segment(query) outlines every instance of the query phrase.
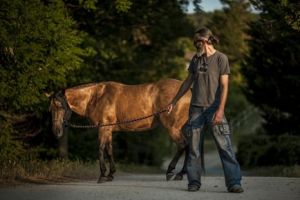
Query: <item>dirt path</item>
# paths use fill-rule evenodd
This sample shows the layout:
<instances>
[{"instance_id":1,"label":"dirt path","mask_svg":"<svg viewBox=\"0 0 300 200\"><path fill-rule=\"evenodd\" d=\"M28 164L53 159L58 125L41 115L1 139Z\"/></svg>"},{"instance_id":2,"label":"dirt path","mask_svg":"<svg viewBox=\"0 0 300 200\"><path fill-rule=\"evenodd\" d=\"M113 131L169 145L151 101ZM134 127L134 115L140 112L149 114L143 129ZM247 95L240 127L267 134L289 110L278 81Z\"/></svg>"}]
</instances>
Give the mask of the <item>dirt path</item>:
<instances>
[{"instance_id":1,"label":"dirt path","mask_svg":"<svg viewBox=\"0 0 300 200\"><path fill-rule=\"evenodd\" d=\"M245 192L241 194L237 194L227 193L224 183L223 177L203 177L200 191L191 193L186 190L187 179L180 181L165 181L165 176L161 174L157 175L151 175L121 174L116 177L114 181L96 185L96 181L80 182L58 184L42 185L32 184L14 187L0 188L0 200L59 200L89 200L93 199L106 200L139 200L143 199L148 200L154 199L169 200L191 200L195 199L216 200L254 200L296 200L300 199L300 178L256 177L243 177L242 181Z\"/></svg>"}]
</instances>

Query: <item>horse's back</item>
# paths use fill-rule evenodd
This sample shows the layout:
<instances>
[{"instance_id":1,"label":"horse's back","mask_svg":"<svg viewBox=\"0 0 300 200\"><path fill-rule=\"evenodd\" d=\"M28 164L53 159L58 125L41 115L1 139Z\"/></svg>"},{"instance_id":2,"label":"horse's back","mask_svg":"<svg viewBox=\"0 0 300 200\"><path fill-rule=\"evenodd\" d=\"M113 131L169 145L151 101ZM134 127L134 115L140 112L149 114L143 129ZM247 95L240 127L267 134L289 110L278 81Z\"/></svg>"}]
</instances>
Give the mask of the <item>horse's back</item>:
<instances>
[{"instance_id":1,"label":"horse's back","mask_svg":"<svg viewBox=\"0 0 300 200\"><path fill-rule=\"evenodd\" d=\"M155 82L140 84L132 85L128 85L117 82L112 82L114 81L100 83L100 84L105 86L105 91L106 95L113 96L117 98L122 97L122 101L129 98L130 99L138 99L140 100L146 98L152 98L152 97L156 98L157 93L159 93L159 96L166 97L174 97L174 92L175 94L178 90L182 82L182 81L177 80L173 79L166 79Z\"/></svg>"},{"instance_id":2,"label":"horse's back","mask_svg":"<svg viewBox=\"0 0 300 200\"><path fill-rule=\"evenodd\" d=\"M171 102L172 98L174 98L182 83L183 82L175 79L164 79L156 82L148 83L133 85L128 85L116 82L104 82L106 89L105 91L107 98L115 99L116 103L118 102L123 105L128 103L128 106L153 106L157 109L167 106L167 104Z\"/></svg>"}]
</instances>

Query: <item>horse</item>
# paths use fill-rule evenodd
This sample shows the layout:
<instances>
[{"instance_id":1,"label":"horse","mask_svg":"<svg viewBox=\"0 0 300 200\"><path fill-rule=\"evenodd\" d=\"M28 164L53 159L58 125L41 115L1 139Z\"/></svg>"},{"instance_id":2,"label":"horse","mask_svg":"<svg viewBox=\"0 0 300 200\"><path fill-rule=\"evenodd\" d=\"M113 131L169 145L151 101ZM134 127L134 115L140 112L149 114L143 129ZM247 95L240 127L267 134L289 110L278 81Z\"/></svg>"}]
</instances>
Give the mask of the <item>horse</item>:
<instances>
[{"instance_id":1,"label":"horse","mask_svg":"<svg viewBox=\"0 0 300 200\"><path fill-rule=\"evenodd\" d=\"M85 84L65 89L58 92L52 96L49 109L52 115L52 128L54 135L58 138L62 137L64 128L71 116L71 113L74 112L89 119L94 124L111 124L123 120L134 119L151 114L167 106L176 94L183 81L173 79L166 79L155 82L133 85L127 85L113 81ZM182 180L183 176L186 172L187 158L187 145L181 128L188 119L188 110L191 97L191 92L189 91L179 100L176 106L171 113L162 112L158 115L130 123L118 124L111 126L106 126L98 127L98 135L99 149L98 154L99 158L100 172L98 183L102 183L108 181L112 181L116 170L113 156L112 133L116 131L126 131L130 132L150 130L156 127L160 124L166 129L172 141L176 143L177 147L177 151L169 165L166 174L166 179L170 180L175 174L174 170L181 155L185 152L185 158L182 170L176 174L174 180ZM105 162L105 154L109 162L109 170L107 173Z\"/></svg>"}]
</instances>

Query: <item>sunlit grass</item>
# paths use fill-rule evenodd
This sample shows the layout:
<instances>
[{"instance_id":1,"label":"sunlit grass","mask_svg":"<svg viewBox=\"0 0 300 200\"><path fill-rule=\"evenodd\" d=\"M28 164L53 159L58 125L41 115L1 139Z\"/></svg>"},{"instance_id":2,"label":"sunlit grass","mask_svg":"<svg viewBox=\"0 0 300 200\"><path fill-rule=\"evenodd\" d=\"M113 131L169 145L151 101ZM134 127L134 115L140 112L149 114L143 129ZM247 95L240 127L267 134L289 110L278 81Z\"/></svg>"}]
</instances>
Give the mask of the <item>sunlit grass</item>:
<instances>
[{"instance_id":1,"label":"sunlit grass","mask_svg":"<svg viewBox=\"0 0 300 200\"><path fill-rule=\"evenodd\" d=\"M88 180L97 180L99 176L99 166L98 161L93 161L85 162L78 160L73 161L67 160L53 160L49 161L33 160L28 161L18 162L7 162L6 164L2 164L0 174L0 184L17 184L26 182L35 183L63 182L75 181ZM134 164L120 164L116 164L117 174L124 173L144 173L142 174L165 173L159 167L142 165Z\"/></svg>"},{"instance_id":2,"label":"sunlit grass","mask_svg":"<svg viewBox=\"0 0 300 200\"><path fill-rule=\"evenodd\" d=\"M98 174L98 165L94 162L71 161L67 160L53 160L49 161L33 160L28 161L18 162L7 162L6 164L2 164L1 168L0 177L0 183L4 184L8 183L27 182L43 182L52 181L57 182L79 179L86 179L97 178Z\"/></svg>"}]
</instances>

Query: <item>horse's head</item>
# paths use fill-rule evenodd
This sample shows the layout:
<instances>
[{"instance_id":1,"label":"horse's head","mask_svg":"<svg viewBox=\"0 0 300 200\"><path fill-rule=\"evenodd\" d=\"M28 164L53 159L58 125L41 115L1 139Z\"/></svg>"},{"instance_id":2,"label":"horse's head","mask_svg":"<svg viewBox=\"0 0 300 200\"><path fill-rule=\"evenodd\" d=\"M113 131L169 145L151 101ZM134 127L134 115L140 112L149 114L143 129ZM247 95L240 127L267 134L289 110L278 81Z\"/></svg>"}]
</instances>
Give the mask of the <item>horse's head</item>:
<instances>
[{"instance_id":1,"label":"horse's head","mask_svg":"<svg viewBox=\"0 0 300 200\"><path fill-rule=\"evenodd\" d=\"M71 111L66 100L62 90L51 97L51 101L49 109L52 115L52 128L54 135L58 138L62 137L62 135L63 135L66 123L69 119L71 115Z\"/></svg>"}]
</instances>

